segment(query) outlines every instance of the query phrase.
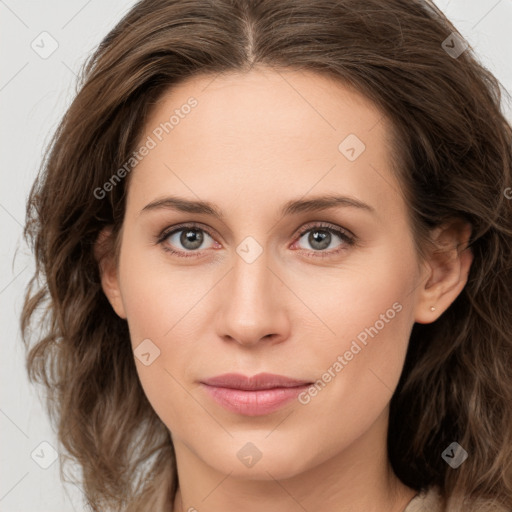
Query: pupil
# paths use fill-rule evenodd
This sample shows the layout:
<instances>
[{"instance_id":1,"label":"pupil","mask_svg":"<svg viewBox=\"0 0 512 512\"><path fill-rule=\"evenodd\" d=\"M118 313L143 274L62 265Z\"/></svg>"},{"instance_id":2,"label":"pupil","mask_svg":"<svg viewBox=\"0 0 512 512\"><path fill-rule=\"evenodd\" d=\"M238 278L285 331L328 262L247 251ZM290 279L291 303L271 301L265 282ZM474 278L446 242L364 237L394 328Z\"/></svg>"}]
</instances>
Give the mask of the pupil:
<instances>
[{"instance_id":1,"label":"pupil","mask_svg":"<svg viewBox=\"0 0 512 512\"><path fill-rule=\"evenodd\" d=\"M326 231L312 231L309 237L309 241L311 246L315 248L315 244L318 244L315 250L319 250L324 249L329 246L331 234Z\"/></svg>"},{"instance_id":2,"label":"pupil","mask_svg":"<svg viewBox=\"0 0 512 512\"><path fill-rule=\"evenodd\" d=\"M189 249L196 249L201 246L203 239L203 234L198 230L194 230L190 229L186 231L183 231L180 240L183 246Z\"/></svg>"}]
</instances>

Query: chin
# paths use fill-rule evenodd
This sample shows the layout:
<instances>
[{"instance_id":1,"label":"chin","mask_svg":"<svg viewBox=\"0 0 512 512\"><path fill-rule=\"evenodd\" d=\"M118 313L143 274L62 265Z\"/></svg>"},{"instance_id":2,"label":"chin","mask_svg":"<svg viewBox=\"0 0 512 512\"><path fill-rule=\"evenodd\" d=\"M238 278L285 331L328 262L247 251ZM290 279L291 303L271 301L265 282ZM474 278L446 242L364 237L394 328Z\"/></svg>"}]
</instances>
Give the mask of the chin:
<instances>
[{"instance_id":1,"label":"chin","mask_svg":"<svg viewBox=\"0 0 512 512\"><path fill-rule=\"evenodd\" d=\"M218 446L214 452L209 451L206 457L202 457L204 462L224 474L229 474L233 478L267 481L276 479L280 480L291 478L305 471L315 465L314 456L304 453L304 448L290 444L285 446L281 443L263 442L249 441L256 436L237 436L236 440L230 440L229 445Z\"/></svg>"}]
</instances>

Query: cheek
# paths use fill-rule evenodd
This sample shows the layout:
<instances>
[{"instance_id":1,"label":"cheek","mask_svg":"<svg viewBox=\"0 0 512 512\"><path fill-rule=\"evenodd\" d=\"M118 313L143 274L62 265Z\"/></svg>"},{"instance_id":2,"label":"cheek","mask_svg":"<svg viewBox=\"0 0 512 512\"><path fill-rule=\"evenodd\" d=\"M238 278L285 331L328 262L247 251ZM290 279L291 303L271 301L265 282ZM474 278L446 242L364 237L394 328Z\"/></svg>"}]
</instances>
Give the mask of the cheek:
<instances>
[{"instance_id":1,"label":"cheek","mask_svg":"<svg viewBox=\"0 0 512 512\"><path fill-rule=\"evenodd\" d=\"M365 340L374 338L385 339L390 338L394 340L390 347L396 346L402 340L405 344L408 340L407 332L411 321L409 312L417 279L416 260L412 246L404 244L399 247L389 244L355 256L328 273L324 270L304 276L289 277L289 281L301 294L307 304L321 322L324 340L322 345L328 353L339 349L349 350L352 340L358 339L364 345ZM404 333L403 339L395 337L400 333Z\"/></svg>"},{"instance_id":2,"label":"cheek","mask_svg":"<svg viewBox=\"0 0 512 512\"><path fill-rule=\"evenodd\" d=\"M168 427L181 425L194 412L191 406L190 396L183 386L187 386L189 369L193 367L193 362L199 351L198 345L201 338L192 326L199 325L202 309L201 298L206 293L204 288L211 285L199 276L194 281L190 281L190 271L186 276L175 269L171 274L168 263L160 257L157 261L150 261L147 254L130 244L130 237L124 240L124 249L121 253L119 272L120 282L137 372L145 394L157 414Z\"/></svg>"},{"instance_id":3,"label":"cheek","mask_svg":"<svg viewBox=\"0 0 512 512\"><path fill-rule=\"evenodd\" d=\"M318 385L304 396L304 402L316 401L318 405L326 400L333 400L356 411L360 410L361 404L373 405L375 411L389 400L401 374L413 323L413 293L417 279L415 254L412 245L395 248L391 243L388 248L381 248L351 266L317 281L317 293L311 296L311 308L328 328L322 328L323 336L316 336L318 342L302 345L301 350L301 359L309 362L308 366L317 370ZM315 338L311 326L311 334L304 338Z\"/></svg>"},{"instance_id":4,"label":"cheek","mask_svg":"<svg viewBox=\"0 0 512 512\"><path fill-rule=\"evenodd\" d=\"M199 301L202 290L197 286L199 277L195 281L189 273L184 279L179 269L173 269L159 251L153 248L149 250L140 242L132 242L135 236L127 233L120 259L119 274L122 295L133 345L135 345L144 339L149 338L158 342L171 332L185 315L192 305Z\"/></svg>"}]
</instances>

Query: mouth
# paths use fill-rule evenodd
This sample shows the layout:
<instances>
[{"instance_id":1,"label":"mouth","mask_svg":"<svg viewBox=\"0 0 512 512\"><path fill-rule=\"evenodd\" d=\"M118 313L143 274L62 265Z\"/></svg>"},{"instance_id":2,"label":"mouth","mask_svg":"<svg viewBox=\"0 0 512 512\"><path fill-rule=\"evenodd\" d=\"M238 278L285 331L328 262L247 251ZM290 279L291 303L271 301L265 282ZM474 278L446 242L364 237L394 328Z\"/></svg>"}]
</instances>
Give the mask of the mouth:
<instances>
[{"instance_id":1,"label":"mouth","mask_svg":"<svg viewBox=\"0 0 512 512\"><path fill-rule=\"evenodd\" d=\"M276 411L294 399L311 385L310 381L295 379L279 375L267 373L261 373L251 377L239 374L226 374L201 381L201 385L211 399L229 411L248 416L257 416L269 414Z\"/></svg>"}]
</instances>

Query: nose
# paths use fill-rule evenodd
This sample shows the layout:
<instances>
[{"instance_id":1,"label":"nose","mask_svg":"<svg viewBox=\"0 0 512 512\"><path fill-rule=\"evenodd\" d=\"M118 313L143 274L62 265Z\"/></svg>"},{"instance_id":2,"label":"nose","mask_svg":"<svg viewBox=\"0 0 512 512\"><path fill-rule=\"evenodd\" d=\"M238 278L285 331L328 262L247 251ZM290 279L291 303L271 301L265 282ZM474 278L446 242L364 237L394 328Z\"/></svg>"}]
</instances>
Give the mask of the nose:
<instances>
[{"instance_id":1,"label":"nose","mask_svg":"<svg viewBox=\"0 0 512 512\"><path fill-rule=\"evenodd\" d=\"M290 333L290 317L287 305L285 286L274 270L270 268L269 259L265 250L256 260L250 264L236 254L233 268L222 282L223 292L220 298L217 327L217 334L226 341L233 341L245 346L254 346L263 341L273 344L282 342L288 338Z\"/></svg>"}]
</instances>

